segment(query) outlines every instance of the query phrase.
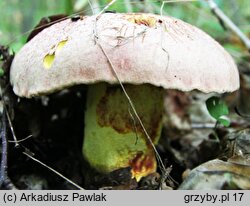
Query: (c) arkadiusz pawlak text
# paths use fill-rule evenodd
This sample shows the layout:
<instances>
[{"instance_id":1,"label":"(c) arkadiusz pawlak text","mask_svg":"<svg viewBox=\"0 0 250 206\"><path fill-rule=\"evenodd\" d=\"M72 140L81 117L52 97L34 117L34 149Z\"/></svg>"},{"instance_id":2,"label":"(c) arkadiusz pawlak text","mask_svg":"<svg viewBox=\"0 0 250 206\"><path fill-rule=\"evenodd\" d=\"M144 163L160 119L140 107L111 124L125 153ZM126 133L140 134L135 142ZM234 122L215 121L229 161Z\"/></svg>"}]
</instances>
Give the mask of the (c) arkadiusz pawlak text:
<instances>
[{"instance_id":1,"label":"(c) arkadiusz pawlak text","mask_svg":"<svg viewBox=\"0 0 250 206\"><path fill-rule=\"evenodd\" d=\"M19 199L20 202L30 202L43 201L48 202L61 201L63 202L68 201L76 201L97 202L106 202L107 200L106 194L101 193L97 194L96 193L88 194L84 194L75 192L70 194L54 194L50 193L42 194L37 194L31 193L27 194L27 192L23 193L22 193Z\"/></svg>"}]
</instances>

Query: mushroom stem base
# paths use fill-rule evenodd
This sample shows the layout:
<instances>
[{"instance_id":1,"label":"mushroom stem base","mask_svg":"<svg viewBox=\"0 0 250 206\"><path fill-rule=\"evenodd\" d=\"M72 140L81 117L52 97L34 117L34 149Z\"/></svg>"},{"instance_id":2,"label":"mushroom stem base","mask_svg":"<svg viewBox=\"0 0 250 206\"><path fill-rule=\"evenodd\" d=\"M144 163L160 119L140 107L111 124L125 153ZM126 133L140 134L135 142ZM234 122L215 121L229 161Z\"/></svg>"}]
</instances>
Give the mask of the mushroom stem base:
<instances>
[{"instance_id":1,"label":"mushroom stem base","mask_svg":"<svg viewBox=\"0 0 250 206\"><path fill-rule=\"evenodd\" d=\"M156 170L156 161L154 151L151 144L146 137L141 127L133 113L127 100L119 85L109 85L105 83L100 83L98 84L89 86L87 98L87 108L85 114L85 126L83 152L85 158L93 168L100 172L106 173L120 168L131 167L132 176L138 180L142 177L148 175ZM154 144L158 142L160 136L162 125L163 103L163 89L147 84L138 86L132 85L125 85L126 90L134 104L137 111L144 125Z\"/></svg>"}]
</instances>

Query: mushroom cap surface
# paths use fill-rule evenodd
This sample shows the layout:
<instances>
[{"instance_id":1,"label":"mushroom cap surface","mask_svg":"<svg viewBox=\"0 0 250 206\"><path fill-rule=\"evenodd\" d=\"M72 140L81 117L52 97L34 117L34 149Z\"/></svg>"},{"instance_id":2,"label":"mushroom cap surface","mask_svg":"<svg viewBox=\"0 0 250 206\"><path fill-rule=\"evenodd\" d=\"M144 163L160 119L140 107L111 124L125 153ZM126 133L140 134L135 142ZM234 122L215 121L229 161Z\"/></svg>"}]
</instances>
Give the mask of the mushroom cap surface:
<instances>
[{"instance_id":1,"label":"mushroom cap surface","mask_svg":"<svg viewBox=\"0 0 250 206\"><path fill-rule=\"evenodd\" d=\"M75 21L68 19L55 24L43 30L27 43L16 55L11 66L10 79L15 93L19 96L28 98L54 92L77 84L93 84L97 82L107 82L113 84L119 83L110 65L110 61L122 82L137 85L147 83L167 89L177 89L183 91L188 91L196 89L206 93L211 92L216 92L220 93L233 91L239 89L239 76L237 68L231 56L211 37L199 29L189 24L175 18L150 14L134 14L106 13L99 16L87 16Z\"/></svg>"}]
</instances>

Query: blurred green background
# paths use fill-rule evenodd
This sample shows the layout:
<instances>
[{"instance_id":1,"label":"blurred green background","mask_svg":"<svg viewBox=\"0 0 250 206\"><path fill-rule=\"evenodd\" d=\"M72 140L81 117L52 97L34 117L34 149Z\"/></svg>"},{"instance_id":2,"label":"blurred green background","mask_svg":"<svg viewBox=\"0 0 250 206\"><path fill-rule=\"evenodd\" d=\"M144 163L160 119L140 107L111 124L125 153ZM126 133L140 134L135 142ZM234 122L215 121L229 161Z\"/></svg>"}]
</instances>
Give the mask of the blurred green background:
<instances>
[{"instance_id":1,"label":"blurred green background","mask_svg":"<svg viewBox=\"0 0 250 206\"><path fill-rule=\"evenodd\" d=\"M85 15L91 15L92 11L88 3L88 0L0 0L0 9L1 13L0 28L0 44L10 46L13 51L18 51L25 42L30 31L39 21L43 17L58 14L63 14L72 15L77 12L81 12ZM247 55L247 51L236 36L229 31L225 31L211 12L204 0L196 0L198 1L166 3L163 11L164 15L170 15L179 18L192 24L204 30L219 41L236 59L240 58L245 55ZM218 5L234 22L244 33L250 36L250 0L214 0ZM159 13L163 1L147 0L117 0L109 10L115 10L118 12L144 12ZM100 11L111 0L90 0L95 12Z\"/></svg>"}]
</instances>

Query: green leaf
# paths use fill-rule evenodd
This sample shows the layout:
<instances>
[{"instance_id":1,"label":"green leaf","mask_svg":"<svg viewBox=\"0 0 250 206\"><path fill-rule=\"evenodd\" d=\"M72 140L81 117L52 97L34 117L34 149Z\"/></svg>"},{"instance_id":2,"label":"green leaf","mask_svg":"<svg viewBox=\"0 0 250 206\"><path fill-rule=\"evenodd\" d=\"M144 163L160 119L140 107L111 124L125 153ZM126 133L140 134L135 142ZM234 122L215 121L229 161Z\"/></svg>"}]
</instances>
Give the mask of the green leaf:
<instances>
[{"instance_id":1,"label":"green leaf","mask_svg":"<svg viewBox=\"0 0 250 206\"><path fill-rule=\"evenodd\" d=\"M1 78L4 74L4 70L1 68L0 69L0 76Z\"/></svg>"},{"instance_id":2,"label":"green leaf","mask_svg":"<svg viewBox=\"0 0 250 206\"><path fill-rule=\"evenodd\" d=\"M222 116L218 119L217 120L218 122L227 127L230 126L230 121L228 117L226 116Z\"/></svg>"},{"instance_id":3,"label":"green leaf","mask_svg":"<svg viewBox=\"0 0 250 206\"><path fill-rule=\"evenodd\" d=\"M210 115L218 121L218 122L227 127L230 125L230 121L228 117L226 116L229 114L229 110L226 104L218 97L213 96L206 100L206 103L207 109Z\"/></svg>"}]
</instances>

